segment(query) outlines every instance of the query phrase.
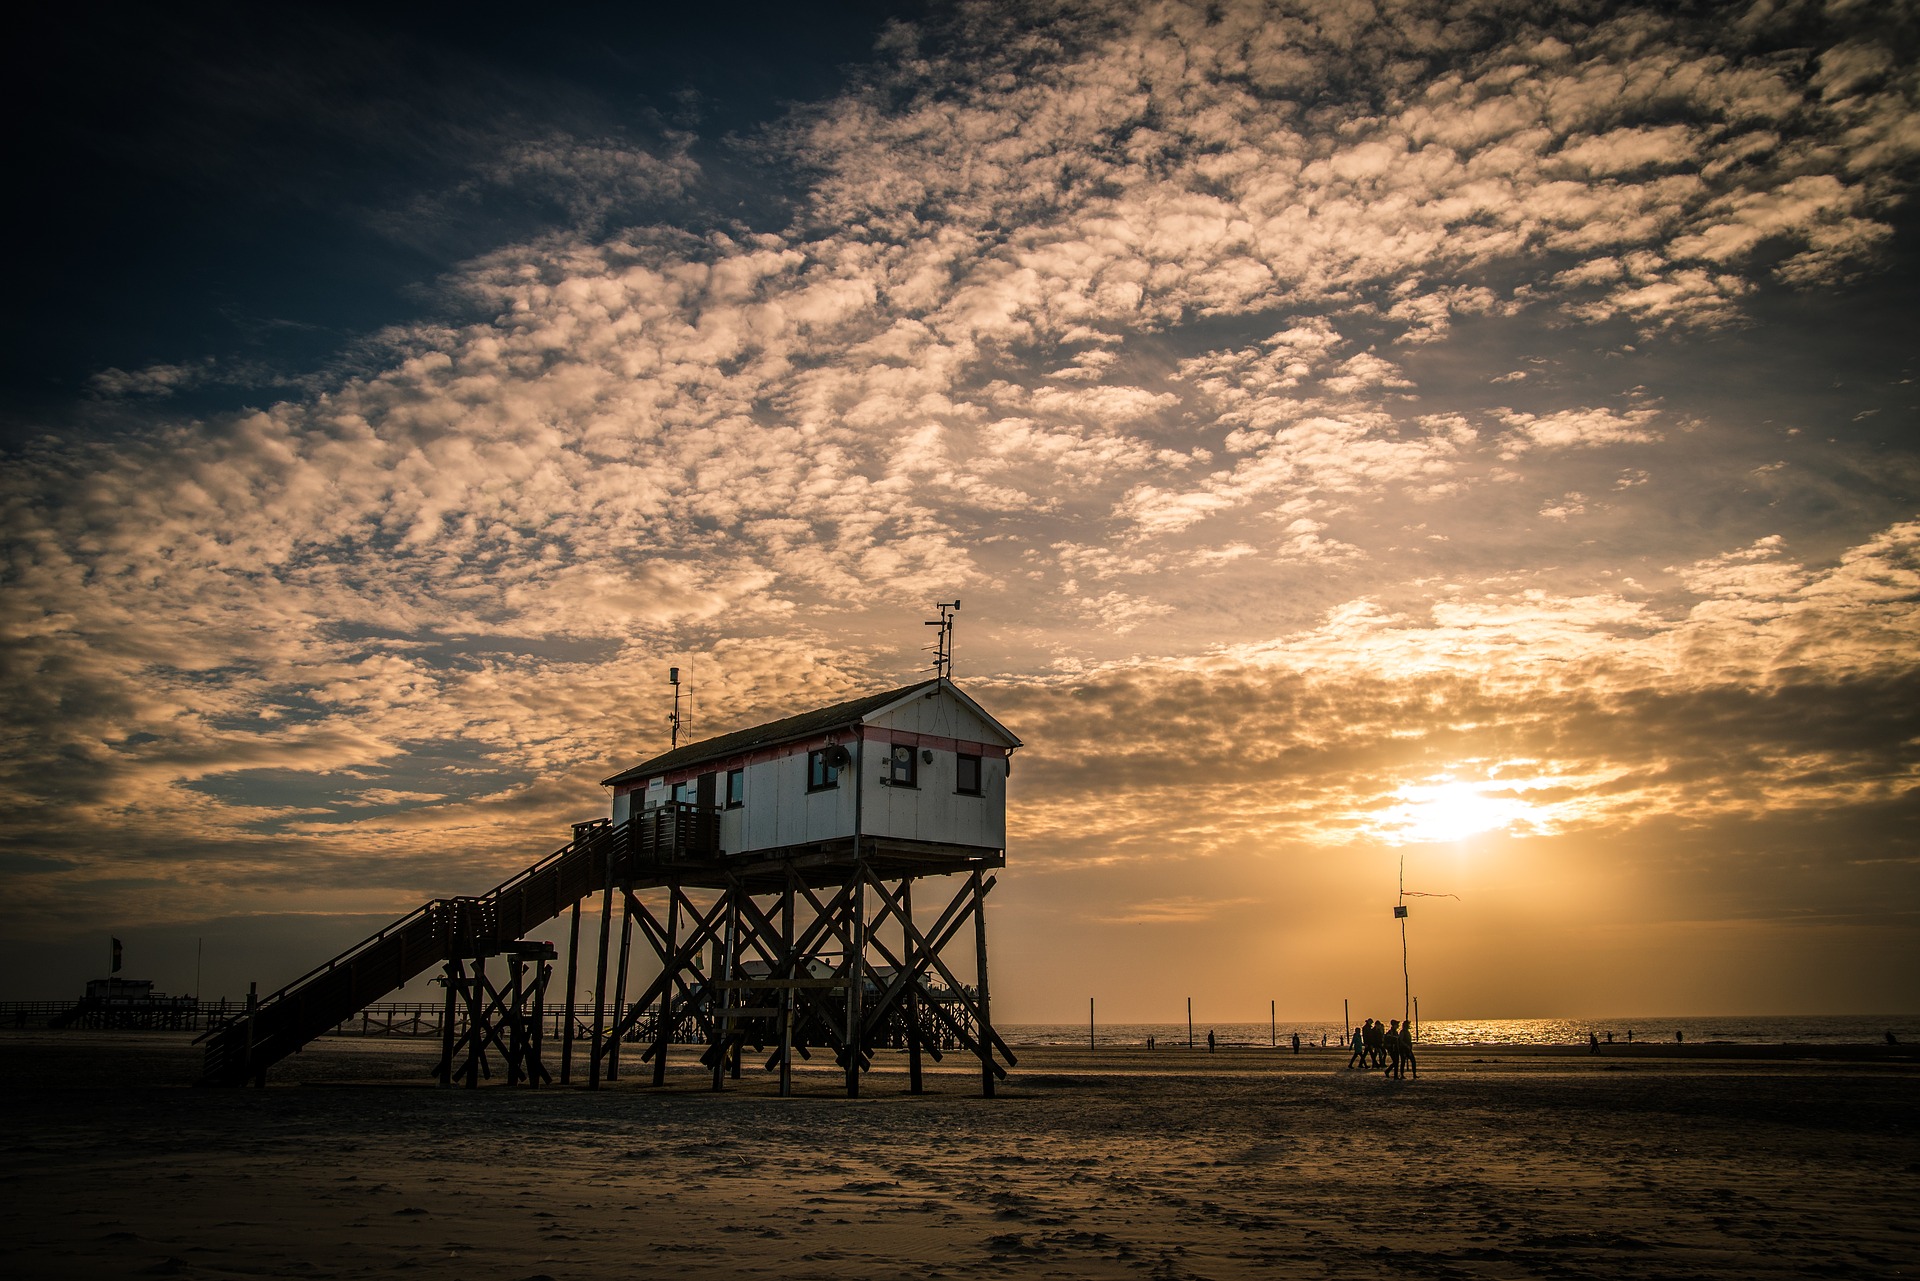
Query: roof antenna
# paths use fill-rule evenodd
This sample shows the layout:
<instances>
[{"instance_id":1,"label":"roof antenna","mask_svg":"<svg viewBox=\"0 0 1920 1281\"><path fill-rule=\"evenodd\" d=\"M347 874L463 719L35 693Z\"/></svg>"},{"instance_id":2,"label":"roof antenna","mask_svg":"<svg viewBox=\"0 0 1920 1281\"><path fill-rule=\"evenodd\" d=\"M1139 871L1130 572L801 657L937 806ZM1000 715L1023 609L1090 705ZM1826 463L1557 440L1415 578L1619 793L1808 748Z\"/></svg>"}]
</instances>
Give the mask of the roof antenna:
<instances>
[{"instance_id":1,"label":"roof antenna","mask_svg":"<svg viewBox=\"0 0 1920 1281\"><path fill-rule=\"evenodd\" d=\"M937 602L936 606L941 616L936 620L928 620L925 625L940 628L934 648L936 656L933 667L937 678L951 679L952 659L953 615L960 609L961 603L957 598L952 603Z\"/></svg>"},{"instance_id":2,"label":"roof antenna","mask_svg":"<svg viewBox=\"0 0 1920 1281\"><path fill-rule=\"evenodd\" d=\"M676 665L669 669L669 683L673 687L674 701L674 709L669 718L671 730L671 748L677 748L679 734L682 726L680 669Z\"/></svg>"}]
</instances>

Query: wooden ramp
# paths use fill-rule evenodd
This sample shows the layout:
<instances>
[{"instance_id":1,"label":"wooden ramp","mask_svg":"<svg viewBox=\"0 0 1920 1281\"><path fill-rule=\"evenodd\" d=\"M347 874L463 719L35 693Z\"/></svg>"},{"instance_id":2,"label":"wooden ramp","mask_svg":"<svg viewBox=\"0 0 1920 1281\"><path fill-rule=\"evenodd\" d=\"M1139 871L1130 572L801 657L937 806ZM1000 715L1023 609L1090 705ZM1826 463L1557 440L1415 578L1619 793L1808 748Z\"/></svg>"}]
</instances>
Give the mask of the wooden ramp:
<instances>
[{"instance_id":1,"label":"wooden ramp","mask_svg":"<svg viewBox=\"0 0 1920 1281\"><path fill-rule=\"evenodd\" d=\"M459 958L495 956L608 881L608 861L624 854L631 835L629 825L582 824L575 839L482 896L433 900L260 1001L252 1010L199 1038L207 1044L201 1085L236 1086L259 1080L267 1068L429 969Z\"/></svg>"}]
</instances>

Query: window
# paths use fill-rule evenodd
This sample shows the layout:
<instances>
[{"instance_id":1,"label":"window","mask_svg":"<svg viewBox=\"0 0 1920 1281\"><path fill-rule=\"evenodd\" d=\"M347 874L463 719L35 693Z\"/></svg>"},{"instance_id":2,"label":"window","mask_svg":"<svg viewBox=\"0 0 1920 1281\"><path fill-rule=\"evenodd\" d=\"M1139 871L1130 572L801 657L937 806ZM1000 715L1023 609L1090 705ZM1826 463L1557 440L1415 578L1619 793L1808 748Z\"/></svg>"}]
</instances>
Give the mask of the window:
<instances>
[{"instance_id":1,"label":"window","mask_svg":"<svg viewBox=\"0 0 1920 1281\"><path fill-rule=\"evenodd\" d=\"M725 807L730 809L742 807L744 800L744 767L728 770L726 780Z\"/></svg>"},{"instance_id":2,"label":"window","mask_svg":"<svg viewBox=\"0 0 1920 1281\"><path fill-rule=\"evenodd\" d=\"M844 754L844 749L829 748L810 751L808 757L808 791L815 791L837 787L840 768L837 762Z\"/></svg>"},{"instance_id":3,"label":"window","mask_svg":"<svg viewBox=\"0 0 1920 1281\"><path fill-rule=\"evenodd\" d=\"M886 780L893 786L917 787L917 762L914 748L908 745L896 744L891 749L887 762Z\"/></svg>"},{"instance_id":4,"label":"window","mask_svg":"<svg viewBox=\"0 0 1920 1281\"><path fill-rule=\"evenodd\" d=\"M692 779L673 784L672 793L672 800L676 803L694 803L696 795L696 784Z\"/></svg>"},{"instance_id":5,"label":"window","mask_svg":"<svg viewBox=\"0 0 1920 1281\"><path fill-rule=\"evenodd\" d=\"M956 756L956 793L977 796L983 794L982 758L978 755L961 753Z\"/></svg>"}]
</instances>

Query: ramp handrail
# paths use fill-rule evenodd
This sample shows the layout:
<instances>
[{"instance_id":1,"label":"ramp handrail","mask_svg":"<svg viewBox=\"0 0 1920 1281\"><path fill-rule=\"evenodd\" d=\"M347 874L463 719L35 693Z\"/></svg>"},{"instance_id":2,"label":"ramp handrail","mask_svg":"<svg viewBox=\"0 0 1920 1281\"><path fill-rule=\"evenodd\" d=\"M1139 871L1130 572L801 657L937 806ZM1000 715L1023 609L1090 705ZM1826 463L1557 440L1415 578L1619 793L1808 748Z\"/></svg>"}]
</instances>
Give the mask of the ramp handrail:
<instances>
[{"instance_id":1,"label":"ramp handrail","mask_svg":"<svg viewBox=\"0 0 1920 1281\"><path fill-rule=\"evenodd\" d=\"M333 958L317 966L256 1002L255 1013L270 1003L280 1000L318 976L334 969L345 962L383 942L388 936L411 924L415 919L429 914L449 900L434 899L385 927L375 934L351 946ZM217 1030L211 1028L196 1039L196 1043Z\"/></svg>"},{"instance_id":2,"label":"ramp handrail","mask_svg":"<svg viewBox=\"0 0 1920 1281\"><path fill-rule=\"evenodd\" d=\"M627 829L628 823L616 825L602 825L594 828L498 884L478 897L485 899L494 899L519 883L531 878L556 862L577 851L584 851L602 839L607 839Z\"/></svg>"},{"instance_id":3,"label":"ramp handrail","mask_svg":"<svg viewBox=\"0 0 1920 1281\"><path fill-rule=\"evenodd\" d=\"M363 962L376 962L378 950L393 942L408 956L404 933L431 922L430 958L412 952L414 961L450 960L454 949L481 941L467 936L475 919L484 920L510 890L573 856L582 855L626 830L603 822L577 825L575 838L478 897L435 898L260 999L228 1023L205 1030L194 1042L207 1042L208 1064L202 1081L236 1083L229 1041L237 1036L249 1038L248 1056L263 1048L273 1051L269 1060L249 1065L259 1069L305 1043L311 1036L293 1032L294 1043L286 1046L274 1029L317 1022L307 1001L318 995L324 1004L353 1005L339 1014L343 1019L408 980L409 975L381 980L379 992L358 987ZM318 990L319 981L347 966L347 1000L341 1001L338 993L330 1000ZM538 919L551 919L551 911ZM267 1034L255 1039L256 1030Z\"/></svg>"},{"instance_id":4,"label":"ramp handrail","mask_svg":"<svg viewBox=\"0 0 1920 1281\"><path fill-rule=\"evenodd\" d=\"M202 1082L237 1084L246 1072L258 1073L335 1024L409 981L434 962L485 954L560 914L564 903L611 882L618 860L717 855L718 808L673 801L615 825L604 819L574 825L574 839L476 897L435 898L278 989L217 1028L211 1027L195 1040L207 1042L207 1066ZM590 872L595 851L604 855L603 876L575 877L565 865L570 859L584 858ZM552 893L519 892L548 872Z\"/></svg>"},{"instance_id":5,"label":"ramp handrail","mask_svg":"<svg viewBox=\"0 0 1920 1281\"><path fill-rule=\"evenodd\" d=\"M315 967L259 1001L259 1007L279 999L318 976L380 943L388 936L412 923L415 919L453 902L452 898L436 898L426 903L367 938L349 947L328 961ZM586 848L597 840L619 829L604 826L595 829L583 838L571 841L476 898L483 900L493 899L517 883L527 879L576 850Z\"/></svg>"}]
</instances>

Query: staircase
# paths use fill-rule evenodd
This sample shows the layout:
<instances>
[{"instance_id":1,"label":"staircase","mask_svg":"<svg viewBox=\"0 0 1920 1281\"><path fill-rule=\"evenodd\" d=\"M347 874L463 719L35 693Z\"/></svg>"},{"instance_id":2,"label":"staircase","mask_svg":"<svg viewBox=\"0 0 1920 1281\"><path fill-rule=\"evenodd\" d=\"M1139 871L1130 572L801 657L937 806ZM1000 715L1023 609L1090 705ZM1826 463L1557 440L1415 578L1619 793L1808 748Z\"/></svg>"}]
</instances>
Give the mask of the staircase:
<instances>
[{"instance_id":1,"label":"staircase","mask_svg":"<svg viewBox=\"0 0 1920 1281\"><path fill-rule=\"evenodd\" d=\"M433 900L258 1002L253 1009L202 1035L206 1047L201 1086L235 1086L261 1081L267 1068L430 968L457 958L495 955L608 882L609 864L624 869L631 859L668 857L686 848L682 830L706 816L681 814L669 805L619 827L601 822L577 824L573 840L482 896Z\"/></svg>"}]
</instances>

